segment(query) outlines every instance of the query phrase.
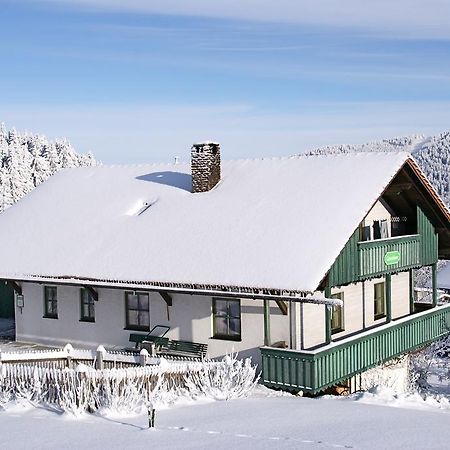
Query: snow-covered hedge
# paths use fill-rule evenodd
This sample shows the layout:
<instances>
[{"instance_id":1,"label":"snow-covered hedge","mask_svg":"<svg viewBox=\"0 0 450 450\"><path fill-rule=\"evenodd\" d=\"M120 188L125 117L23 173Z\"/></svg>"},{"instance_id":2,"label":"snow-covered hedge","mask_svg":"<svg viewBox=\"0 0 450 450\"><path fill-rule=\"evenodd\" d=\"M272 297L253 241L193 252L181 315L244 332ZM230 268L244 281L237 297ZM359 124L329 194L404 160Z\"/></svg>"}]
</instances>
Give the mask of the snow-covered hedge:
<instances>
[{"instance_id":1,"label":"snow-covered hedge","mask_svg":"<svg viewBox=\"0 0 450 450\"><path fill-rule=\"evenodd\" d=\"M235 398L248 396L257 382L256 369L249 360L238 360L236 355L225 357L222 361L182 362L171 362L163 360L157 365L142 367L97 370L81 363L74 369L47 368L34 365L25 365L3 364L0 368L0 406L4 406L10 402L23 399L34 405L49 405L62 411L78 414L88 411L102 413L109 411L124 413L134 413L171 404L181 398L207 398L228 400Z\"/></svg>"}]
</instances>

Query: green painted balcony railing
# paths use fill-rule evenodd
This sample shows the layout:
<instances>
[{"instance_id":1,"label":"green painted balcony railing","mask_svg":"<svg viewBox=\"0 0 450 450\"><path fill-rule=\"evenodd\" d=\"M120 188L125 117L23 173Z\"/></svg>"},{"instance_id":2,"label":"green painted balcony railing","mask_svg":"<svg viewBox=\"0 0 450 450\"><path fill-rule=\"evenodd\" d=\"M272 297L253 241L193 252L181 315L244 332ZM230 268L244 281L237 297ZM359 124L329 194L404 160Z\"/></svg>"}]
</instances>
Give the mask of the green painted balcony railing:
<instances>
[{"instance_id":1,"label":"green painted balcony railing","mask_svg":"<svg viewBox=\"0 0 450 450\"><path fill-rule=\"evenodd\" d=\"M413 235L391 238L382 240L358 242L359 266L359 278L363 279L369 276L379 276L384 274L389 271L405 270L411 268L421 266L421 235ZM393 256L391 262L385 255Z\"/></svg>"},{"instance_id":2,"label":"green painted balcony railing","mask_svg":"<svg viewBox=\"0 0 450 450\"><path fill-rule=\"evenodd\" d=\"M393 274L413 268L435 264L438 258L438 237L432 224L418 206L417 211L417 234L377 240L360 242L360 230L356 229L344 248L330 269L328 281L329 287L338 286L388 274Z\"/></svg>"},{"instance_id":3,"label":"green painted balcony railing","mask_svg":"<svg viewBox=\"0 0 450 450\"><path fill-rule=\"evenodd\" d=\"M401 319L360 334L312 351L301 351L280 349L268 347L261 348L262 360L262 376L265 386L292 391L303 391L309 393L317 393L381 363L430 343L448 333L450 325L450 305L438 307L418 314Z\"/></svg>"}]
</instances>

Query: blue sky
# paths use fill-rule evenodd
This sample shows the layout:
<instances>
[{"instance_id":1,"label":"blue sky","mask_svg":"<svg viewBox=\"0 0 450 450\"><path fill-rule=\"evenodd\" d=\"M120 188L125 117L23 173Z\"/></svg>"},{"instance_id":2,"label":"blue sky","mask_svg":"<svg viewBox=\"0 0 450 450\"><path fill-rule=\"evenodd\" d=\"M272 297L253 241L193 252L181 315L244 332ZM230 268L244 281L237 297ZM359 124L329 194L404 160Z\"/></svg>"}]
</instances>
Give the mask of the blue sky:
<instances>
[{"instance_id":1,"label":"blue sky","mask_svg":"<svg viewBox=\"0 0 450 450\"><path fill-rule=\"evenodd\" d=\"M68 137L78 151L91 151L105 163L134 163L172 160L176 154L187 160L190 146L194 141L209 139L221 142L224 159L285 155L328 144L353 143L408 134L431 134L450 129L450 3L445 0L414 1L308 0L232 0L217 2L206 0L126 0L0 0L1 86L0 118L7 126L46 134L50 137Z\"/></svg>"}]
</instances>

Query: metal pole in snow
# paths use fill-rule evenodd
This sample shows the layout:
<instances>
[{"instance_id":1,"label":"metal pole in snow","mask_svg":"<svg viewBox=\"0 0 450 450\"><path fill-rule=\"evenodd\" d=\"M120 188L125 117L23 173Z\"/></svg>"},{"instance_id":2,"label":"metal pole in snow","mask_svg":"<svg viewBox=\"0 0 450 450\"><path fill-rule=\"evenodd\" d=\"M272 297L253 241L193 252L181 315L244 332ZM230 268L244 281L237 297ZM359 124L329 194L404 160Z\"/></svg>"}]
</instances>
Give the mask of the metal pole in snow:
<instances>
[{"instance_id":1,"label":"metal pole in snow","mask_svg":"<svg viewBox=\"0 0 450 450\"><path fill-rule=\"evenodd\" d=\"M154 428L155 424L155 409L152 407L154 406L149 406L148 411L148 424L149 428Z\"/></svg>"}]
</instances>

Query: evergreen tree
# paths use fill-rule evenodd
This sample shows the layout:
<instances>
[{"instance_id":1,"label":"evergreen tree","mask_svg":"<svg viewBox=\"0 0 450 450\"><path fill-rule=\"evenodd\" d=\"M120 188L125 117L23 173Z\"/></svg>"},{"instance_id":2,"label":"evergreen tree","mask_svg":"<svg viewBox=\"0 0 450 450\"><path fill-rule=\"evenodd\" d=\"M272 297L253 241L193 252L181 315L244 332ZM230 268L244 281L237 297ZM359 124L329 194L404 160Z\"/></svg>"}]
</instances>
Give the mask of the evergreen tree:
<instances>
[{"instance_id":1,"label":"evergreen tree","mask_svg":"<svg viewBox=\"0 0 450 450\"><path fill-rule=\"evenodd\" d=\"M88 166L97 165L96 159L90 153L82 155L76 153L70 143L66 140L59 140L55 142L50 142L43 136L37 135L21 134L14 129L7 131L3 123L0 126L0 212L17 201L60 169L69 167Z\"/></svg>"}]
</instances>

